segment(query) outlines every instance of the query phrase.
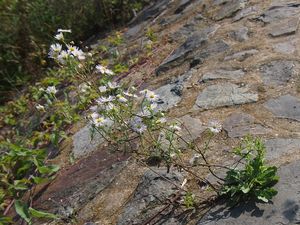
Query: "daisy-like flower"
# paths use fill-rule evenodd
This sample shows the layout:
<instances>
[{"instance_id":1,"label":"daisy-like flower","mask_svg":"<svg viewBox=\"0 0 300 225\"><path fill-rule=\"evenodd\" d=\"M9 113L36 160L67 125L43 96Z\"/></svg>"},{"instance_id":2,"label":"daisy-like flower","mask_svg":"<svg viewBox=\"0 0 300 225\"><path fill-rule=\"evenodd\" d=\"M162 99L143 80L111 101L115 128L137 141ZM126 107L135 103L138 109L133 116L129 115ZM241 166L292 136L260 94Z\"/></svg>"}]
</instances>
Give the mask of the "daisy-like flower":
<instances>
[{"instance_id":1,"label":"daisy-like flower","mask_svg":"<svg viewBox=\"0 0 300 225\"><path fill-rule=\"evenodd\" d=\"M50 47L50 50L48 54L49 58L57 58L57 57L62 49L62 45L57 43L56 44L52 44Z\"/></svg>"},{"instance_id":2,"label":"daisy-like flower","mask_svg":"<svg viewBox=\"0 0 300 225\"><path fill-rule=\"evenodd\" d=\"M152 110L156 109L158 105L156 104L158 103L151 103L149 106L150 109Z\"/></svg>"},{"instance_id":3,"label":"daisy-like flower","mask_svg":"<svg viewBox=\"0 0 300 225\"><path fill-rule=\"evenodd\" d=\"M121 86L116 84L118 83L114 82L108 82L108 84L107 84L110 89L116 89L120 87Z\"/></svg>"},{"instance_id":4,"label":"daisy-like flower","mask_svg":"<svg viewBox=\"0 0 300 225\"><path fill-rule=\"evenodd\" d=\"M125 96L130 97L137 98L138 96L134 94L132 94L127 91L126 92L124 91L123 93Z\"/></svg>"},{"instance_id":5,"label":"daisy-like flower","mask_svg":"<svg viewBox=\"0 0 300 225\"><path fill-rule=\"evenodd\" d=\"M113 103L109 102L109 103L105 105L105 110L110 111L118 109L117 108Z\"/></svg>"},{"instance_id":6,"label":"daisy-like flower","mask_svg":"<svg viewBox=\"0 0 300 225\"><path fill-rule=\"evenodd\" d=\"M67 51L63 50L64 51L61 51L57 58L57 59L61 64L65 64L66 61L69 57L70 56Z\"/></svg>"},{"instance_id":7,"label":"daisy-like flower","mask_svg":"<svg viewBox=\"0 0 300 225\"><path fill-rule=\"evenodd\" d=\"M116 97L110 96L106 97L101 97L96 100L96 101L98 104L102 104L106 103L111 102L116 99L114 98Z\"/></svg>"},{"instance_id":8,"label":"daisy-like flower","mask_svg":"<svg viewBox=\"0 0 300 225\"><path fill-rule=\"evenodd\" d=\"M107 119L102 116L101 116L97 113L95 112L91 114L91 117L93 125L95 125L97 127L102 127L107 125L108 121Z\"/></svg>"},{"instance_id":9,"label":"daisy-like flower","mask_svg":"<svg viewBox=\"0 0 300 225\"><path fill-rule=\"evenodd\" d=\"M169 126L169 129L175 132L177 132L181 131L181 127L177 126L179 125L173 124Z\"/></svg>"},{"instance_id":10,"label":"daisy-like flower","mask_svg":"<svg viewBox=\"0 0 300 225\"><path fill-rule=\"evenodd\" d=\"M123 96L119 94L116 96L118 101L122 103L125 103L129 101Z\"/></svg>"},{"instance_id":11,"label":"daisy-like flower","mask_svg":"<svg viewBox=\"0 0 300 225\"><path fill-rule=\"evenodd\" d=\"M90 89L90 86L85 83L83 83L79 85L79 88L80 92L85 93Z\"/></svg>"},{"instance_id":12,"label":"daisy-like flower","mask_svg":"<svg viewBox=\"0 0 300 225\"><path fill-rule=\"evenodd\" d=\"M98 65L94 68L96 68L97 72L102 74L113 75L114 74L113 71L112 71L101 65Z\"/></svg>"},{"instance_id":13,"label":"daisy-like flower","mask_svg":"<svg viewBox=\"0 0 300 225\"><path fill-rule=\"evenodd\" d=\"M73 56L77 58L77 59L81 61L86 59L85 53L81 50L79 49L75 49L72 53Z\"/></svg>"},{"instance_id":14,"label":"daisy-like flower","mask_svg":"<svg viewBox=\"0 0 300 225\"><path fill-rule=\"evenodd\" d=\"M58 29L57 32L60 33L71 33L71 29Z\"/></svg>"},{"instance_id":15,"label":"daisy-like flower","mask_svg":"<svg viewBox=\"0 0 300 225\"><path fill-rule=\"evenodd\" d=\"M148 100L152 102L157 101L159 98L159 96L154 93L154 92L147 89L144 90L139 93L145 96L144 97Z\"/></svg>"},{"instance_id":16,"label":"daisy-like flower","mask_svg":"<svg viewBox=\"0 0 300 225\"><path fill-rule=\"evenodd\" d=\"M95 106L92 106L88 109L93 112L99 111L98 110L98 106L96 104Z\"/></svg>"},{"instance_id":17,"label":"daisy-like flower","mask_svg":"<svg viewBox=\"0 0 300 225\"><path fill-rule=\"evenodd\" d=\"M103 93L107 91L107 87L105 86L101 86L98 88L101 93Z\"/></svg>"},{"instance_id":18,"label":"daisy-like flower","mask_svg":"<svg viewBox=\"0 0 300 225\"><path fill-rule=\"evenodd\" d=\"M60 32L54 36L54 38L60 41L64 39L63 33L61 32Z\"/></svg>"},{"instance_id":19,"label":"daisy-like flower","mask_svg":"<svg viewBox=\"0 0 300 225\"><path fill-rule=\"evenodd\" d=\"M209 123L209 127L208 127L211 132L216 133L220 133L222 130L222 124L220 122L216 121L210 121Z\"/></svg>"},{"instance_id":20,"label":"daisy-like flower","mask_svg":"<svg viewBox=\"0 0 300 225\"><path fill-rule=\"evenodd\" d=\"M155 122L158 124L162 124L167 122L166 118L160 118Z\"/></svg>"},{"instance_id":21,"label":"daisy-like flower","mask_svg":"<svg viewBox=\"0 0 300 225\"><path fill-rule=\"evenodd\" d=\"M141 118L139 117L134 117L132 121L130 123L133 130L137 133L142 134L147 128L147 126L143 123Z\"/></svg>"},{"instance_id":22,"label":"daisy-like flower","mask_svg":"<svg viewBox=\"0 0 300 225\"><path fill-rule=\"evenodd\" d=\"M44 112L45 111L45 107L42 105L39 104L35 106L38 111L43 111Z\"/></svg>"},{"instance_id":23,"label":"daisy-like flower","mask_svg":"<svg viewBox=\"0 0 300 225\"><path fill-rule=\"evenodd\" d=\"M46 93L55 95L57 92L57 88L56 90L55 86L48 86L46 90L45 89Z\"/></svg>"}]
</instances>

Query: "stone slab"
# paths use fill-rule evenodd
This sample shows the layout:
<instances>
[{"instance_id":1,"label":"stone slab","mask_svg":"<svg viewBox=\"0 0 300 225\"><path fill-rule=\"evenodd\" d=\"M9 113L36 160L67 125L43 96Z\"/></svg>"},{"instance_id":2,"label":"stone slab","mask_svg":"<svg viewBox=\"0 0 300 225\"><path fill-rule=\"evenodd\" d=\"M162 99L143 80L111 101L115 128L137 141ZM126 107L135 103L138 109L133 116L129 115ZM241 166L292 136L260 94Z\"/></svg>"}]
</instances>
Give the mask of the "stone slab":
<instances>
[{"instance_id":1,"label":"stone slab","mask_svg":"<svg viewBox=\"0 0 300 225\"><path fill-rule=\"evenodd\" d=\"M266 149L266 159L269 160L274 160L279 159L283 156L285 155L298 154L300 151L300 139L291 139L278 138L274 139L270 139L265 141Z\"/></svg>"},{"instance_id":2,"label":"stone slab","mask_svg":"<svg viewBox=\"0 0 300 225\"><path fill-rule=\"evenodd\" d=\"M276 60L268 63L264 64L260 67L261 76L265 85L283 85L287 83L292 77L295 72L295 62L287 60Z\"/></svg>"},{"instance_id":3,"label":"stone slab","mask_svg":"<svg viewBox=\"0 0 300 225\"><path fill-rule=\"evenodd\" d=\"M273 113L276 117L281 118L289 119L299 121L300 123L300 102L299 98L289 95L285 95L275 99L271 99L264 104L265 109L266 108Z\"/></svg>"},{"instance_id":4,"label":"stone slab","mask_svg":"<svg viewBox=\"0 0 300 225\"><path fill-rule=\"evenodd\" d=\"M248 114L244 113L233 113L226 119L223 125L223 127L227 132L229 137L235 138L238 137L243 137L250 134L253 135L259 135L264 134L268 132L268 129L267 129L260 124L256 122L254 117Z\"/></svg>"},{"instance_id":5,"label":"stone slab","mask_svg":"<svg viewBox=\"0 0 300 225\"><path fill-rule=\"evenodd\" d=\"M249 89L246 87L240 87L234 84L230 83L221 83L223 84L218 84L209 86L204 89L198 96L195 105L196 106L201 109L211 109L220 107L238 105L242 104L251 103L258 101L258 94L249 92Z\"/></svg>"},{"instance_id":6,"label":"stone slab","mask_svg":"<svg viewBox=\"0 0 300 225\"><path fill-rule=\"evenodd\" d=\"M132 197L127 204L124 209L118 220L117 225L142 224L148 219L156 213L163 207L162 202L166 201L169 196L174 192L174 186L171 182L172 182L180 186L183 180L183 175L177 172L173 172L167 173L166 168L161 169L154 169L154 172L150 170L146 171L141 180ZM164 177L170 180L170 182L163 178Z\"/></svg>"},{"instance_id":7,"label":"stone slab","mask_svg":"<svg viewBox=\"0 0 300 225\"><path fill-rule=\"evenodd\" d=\"M246 73L242 70L241 69L233 70L235 69L228 70L230 69L220 69L218 70L217 70L205 73L199 81L200 82L207 82L213 80L221 79L230 80L237 80L242 78L245 74Z\"/></svg>"},{"instance_id":8,"label":"stone slab","mask_svg":"<svg viewBox=\"0 0 300 225\"><path fill-rule=\"evenodd\" d=\"M269 29L269 34L273 37L277 37L285 35L295 34L298 28L299 24L299 19L300 21L299 15L298 17L294 17L286 19L270 26Z\"/></svg>"}]
</instances>

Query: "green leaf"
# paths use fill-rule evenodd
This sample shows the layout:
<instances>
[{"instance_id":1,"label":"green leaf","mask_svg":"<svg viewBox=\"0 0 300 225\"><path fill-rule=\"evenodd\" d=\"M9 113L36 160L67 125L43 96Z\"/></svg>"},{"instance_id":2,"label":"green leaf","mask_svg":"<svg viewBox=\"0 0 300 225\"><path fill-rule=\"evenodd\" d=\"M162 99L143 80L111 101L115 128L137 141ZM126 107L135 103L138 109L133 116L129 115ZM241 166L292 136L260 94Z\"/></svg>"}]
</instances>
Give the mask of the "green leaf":
<instances>
[{"instance_id":1,"label":"green leaf","mask_svg":"<svg viewBox=\"0 0 300 225\"><path fill-rule=\"evenodd\" d=\"M42 166L38 167L39 172L42 174L52 174L56 172L60 169L60 167L56 165L51 165L47 166Z\"/></svg>"},{"instance_id":2,"label":"green leaf","mask_svg":"<svg viewBox=\"0 0 300 225\"><path fill-rule=\"evenodd\" d=\"M257 196L258 199L263 201L264 202L268 203L269 201L266 197L262 196Z\"/></svg>"},{"instance_id":3,"label":"green leaf","mask_svg":"<svg viewBox=\"0 0 300 225\"><path fill-rule=\"evenodd\" d=\"M15 204L15 209L18 215L23 219L29 224L32 224L31 221L30 215L28 209L27 205L22 202L19 200L15 200L14 206Z\"/></svg>"},{"instance_id":4,"label":"green leaf","mask_svg":"<svg viewBox=\"0 0 300 225\"><path fill-rule=\"evenodd\" d=\"M37 210L30 207L29 210L29 211L32 216L32 217L39 218L55 219L59 218L56 215L49 213Z\"/></svg>"},{"instance_id":5,"label":"green leaf","mask_svg":"<svg viewBox=\"0 0 300 225\"><path fill-rule=\"evenodd\" d=\"M11 224L13 222L11 218L9 217L4 217L0 215L0 224L2 225Z\"/></svg>"}]
</instances>

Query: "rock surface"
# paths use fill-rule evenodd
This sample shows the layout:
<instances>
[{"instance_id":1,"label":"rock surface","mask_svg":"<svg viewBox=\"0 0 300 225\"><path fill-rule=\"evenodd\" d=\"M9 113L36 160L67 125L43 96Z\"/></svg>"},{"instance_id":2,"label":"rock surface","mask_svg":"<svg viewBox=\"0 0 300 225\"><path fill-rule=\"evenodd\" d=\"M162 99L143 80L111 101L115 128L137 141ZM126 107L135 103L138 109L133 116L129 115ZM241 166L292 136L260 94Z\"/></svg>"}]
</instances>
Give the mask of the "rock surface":
<instances>
[{"instance_id":1,"label":"rock surface","mask_svg":"<svg viewBox=\"0 0 300 225\"><path fill-rule=\"evenodd\" d=\"M211 80L223 79L228 80L237 80L242 78L245 74L245 73L243 70L239 69L240 70L226 69L221 69L213 71L204 74L200 80L198 81L201 82L207 82Z\"/></svg>"},{"instance_id":2,"label":"rock surface","mask_svg":"<svg viewBox=\"0 0 300 225\"><path fill-rule=\"evenodd\" d=\"M227 132L229 137L235 138L236 137L241 137L246 136L250 134L255 136L257 135L264 134L268 132L268 130L260 124L256 122L254 117L248 114L242 113L233 113L226 119L223 125L223 127Z\"/></svg>"},{"instance_id":3,"label":"rock surface","mask_svg":"<svg viewBox=\"0 0 300 225\"><path fill-rule=\"evenodd\" d=\"M125 207L123 212L119 218L117 225L137 224L141 224L156 213L163 207L161 203L166 201L170 195L174 193L176 188L171 182L173 182L180 186L183 180L182 174L177 172L173 172L167 173L165 168L162 169L154 169L154 171L150 170L146 171L141 180L133 196L130 200ZM170 180L170 182L163 178L164 177Z\"/></svg>"},{"instance_id":4,"label":"rock surface","mask_svg":"<svg viewBox=\"0 0 300 225\"><path fill-rule=\"evenodd\" d=\"M165 85L155 90L154 92L160 96L160 98L158 102L158 108L162 110L162 111L166 111L170 109L180 102L182 97L182 93L184 88L184 84L188 81L191 76L193 72L193 70L189 71L183 75L182 75L168 84Z\"/></svg>"},{"instance_id":5,"label":"rock surface","mask_svg":"<svg viewBox=\"0 0 300 225\"><path fill-rule=\"evenodd\" d=\"M285 84L291 79L295 72L294 69L296 64L292 61L284 60L274 60L276 61L272 61L269 63L265 64L260 67L261 74L263 81L266 85L283 85Z\"/></svg>"},{"instance_id":6,"label":"rock surface","mask_svg":"<svg viewBox=\"0 0 300 225\"><path fill-rule=\"evenodd\" d=\"M82 128L76 133L74 134L72 138L73 140L73 153L75 158L80 158L78 157L86 156L90 153L96 150L99 145L105 142L101 135L97 132L95 132L93 139L91 136L91 128L90 123Z\"/></svg>"},{"instance_id":7,"label":"rock surface","mask_svg":"<svg viewBox=\"0 0 300 225\"><path fill-rule=\"evenodd\" d=\"M226 56L224 60L226 61L231 60L236 60L241 62L247 59L247 58L252 56L258 53L259 51L255 49L250 49L252 50L247 50L235 53L231 55L227 56Z\"/></svg>"},{"instance_id":8,"label":"rock surface","mask_svg":"<svg viewBox=\"0 0 300 225\"><path fill-rule=\"evenodd\" d=\"M271 160L277 160L286 155L292 155L300 151L300 139L291 139L278 138L274 139L270 139L265 142L266 148L267 149L266 154L266 159Z\"/></svg>"},{"instance_id":9,"label":"rock surface","mask_svg":"<svg viewBox=\"0 0 300 225\"><path fill-rule=\"evenodd\" d=\"M246 27L241 27L231 32L230 35L234 40L241 42L248 40L249 36L248 38L249 29Z\"/></svg>"},{"instance_id":10,"label":"rock surface","mask_svg":"<svg viewBox=\"0 0 300 225\"><path fill-rule=\"evenodd\" d=\"M201 221L196 225L256 225L285 224L300 224L300 210L299 212L300 196L299 188L300 182L300 177L298 173L300 170L300 162L297 161L281 167L279 171L280 180L278 184L274 187L278 190L278 194L274 198L272 202L268 204L250 202L234 208L230 210L223 205L217 206Z\"/></svg>"},{"instance_id":11,"label":"rock surface","mask_svg":"<svg viewBox=\"0 0 300 225\"><path fill-rule=\"evenodd\" d=\"M226 106L241 105L239 104L252 103L258 101L258 95L254 93L249 92L249 89L246 87L240 87L234 84L228 83L224 83L222 84L218 84L209 86L203 90L203 92L198 95L196 102L196 106L197 106L201 109L211 109Z\"/></svg>"},{"instance_id":12,"label":"rock surface","mask_svg":"<svg viewBox=\"0 0 300 225\"><path fill-rule=\"evenodd\" d=\"M265 107L273 113L276 117L281 118L289 119L293 120L300 121L300 99L290 95L285 95L275 99L271 99L264 104Z\"/></svg>"}]
</instances>

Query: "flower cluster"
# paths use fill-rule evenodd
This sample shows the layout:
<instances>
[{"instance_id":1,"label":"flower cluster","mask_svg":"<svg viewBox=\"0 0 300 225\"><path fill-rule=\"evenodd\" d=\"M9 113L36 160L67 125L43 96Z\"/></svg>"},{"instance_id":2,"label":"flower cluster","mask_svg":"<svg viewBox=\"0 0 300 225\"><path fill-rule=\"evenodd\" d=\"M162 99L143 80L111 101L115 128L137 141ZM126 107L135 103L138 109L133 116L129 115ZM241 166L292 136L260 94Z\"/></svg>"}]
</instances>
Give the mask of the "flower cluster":
<instances>
[{"instance_id":1,"label":"flower cluster","mask_svg":"<svg viewBox=\"0 0 300 225\"><path fill-rule=\"evenodd\" d=\"M65 39L63 33L71 33L71 30L68 30L58 29L58 34L55 35L55 39L65 44L65 48L66 49L63 49L63 45L59 43L52 44L50 47L50 50L48 54L49 58L56 60L59 63L63 65L66 64L67 60L71 58L75 58L79 60L80 61L85 60L86 56L84 52L78 47L71 44L67 44L66 45L64 41Z\"/></svg>"}]
</instances>

